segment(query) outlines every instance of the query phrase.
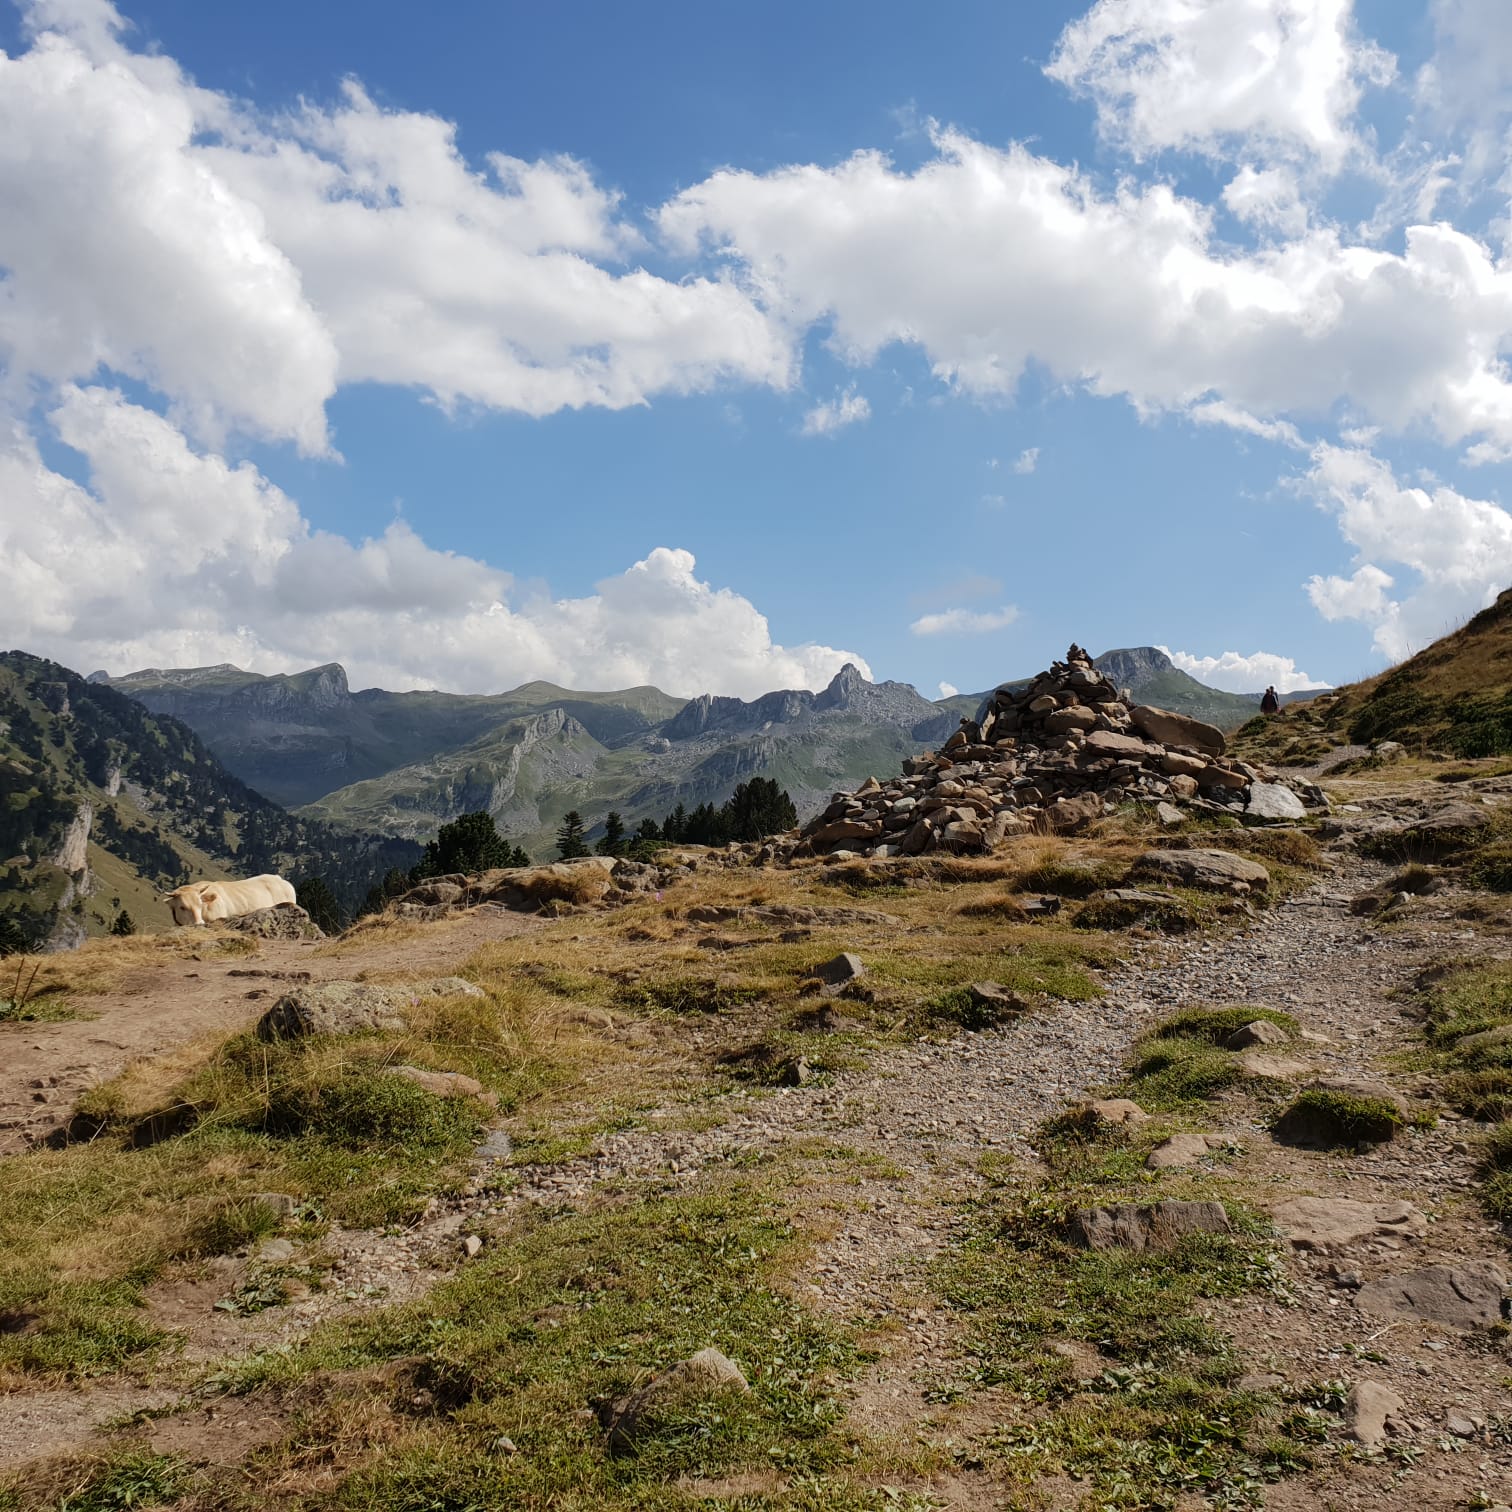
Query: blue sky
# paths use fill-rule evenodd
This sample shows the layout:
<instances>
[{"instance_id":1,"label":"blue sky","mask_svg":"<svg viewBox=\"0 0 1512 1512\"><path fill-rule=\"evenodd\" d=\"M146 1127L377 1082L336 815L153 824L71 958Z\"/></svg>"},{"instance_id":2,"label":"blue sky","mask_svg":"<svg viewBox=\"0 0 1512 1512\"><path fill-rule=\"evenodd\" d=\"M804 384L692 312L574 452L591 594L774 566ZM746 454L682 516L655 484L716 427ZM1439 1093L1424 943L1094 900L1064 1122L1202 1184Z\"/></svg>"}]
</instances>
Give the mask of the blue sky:
<instances>
[{"instance_id":1,"label":"blue sky","mask_svg":"<svg viewBox=\"0 0 1512 1512\"><path fill-rule=\"evenodd\" d=\"M1153 641L1205 679L1240 689L1356 678L1422 645L1512 583L1508 122L1512 46L1496 0L1100 0L1092 5L763 7L449 4L420 19L411 5L36 0L0 14L0 639L92 670L231 661L268 672L341 659L360 683L492 690L538 676L583 687L653 681L679 694L821 684L850 656L878 676L974 690L1042 666L1074 637L1096 649Z\"/></svg>"}]
</instances>

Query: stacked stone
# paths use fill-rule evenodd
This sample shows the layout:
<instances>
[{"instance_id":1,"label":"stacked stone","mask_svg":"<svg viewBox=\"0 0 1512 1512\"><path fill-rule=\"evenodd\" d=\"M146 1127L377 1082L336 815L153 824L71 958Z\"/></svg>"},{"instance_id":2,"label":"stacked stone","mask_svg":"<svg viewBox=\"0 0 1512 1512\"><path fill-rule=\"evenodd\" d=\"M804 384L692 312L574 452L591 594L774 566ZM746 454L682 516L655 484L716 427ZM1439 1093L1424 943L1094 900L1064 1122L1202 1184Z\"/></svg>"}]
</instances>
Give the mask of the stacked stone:
<instances>
[{"instance_id":1,"label":"stacked stone","mask_svg":"<svg viewBox=\"0 0 1512 1512\"><path fill-rule=\"evenodd\" d=\"M1302 802L1286 789L1273 789L1260 769L1225 757L1225 736L1212 725L1175 713L1135 704L1099 670L1085 651L1073 644L1065 658L1024 686L1000 686L979 721L966 719L940 750L904 761L901 776L884 785L872 777L853 793L841 793L803 830L799 853L830 854L840 851L882 857L942 851L964 855L989 850L1009 836L1034 831L1067 833L1106 813L1115 804L1133 800L1246 813L1257 785L1283 796L1270 804L1286 811L1262 817L1301 817Z\"/></svg>"}]
</instances>

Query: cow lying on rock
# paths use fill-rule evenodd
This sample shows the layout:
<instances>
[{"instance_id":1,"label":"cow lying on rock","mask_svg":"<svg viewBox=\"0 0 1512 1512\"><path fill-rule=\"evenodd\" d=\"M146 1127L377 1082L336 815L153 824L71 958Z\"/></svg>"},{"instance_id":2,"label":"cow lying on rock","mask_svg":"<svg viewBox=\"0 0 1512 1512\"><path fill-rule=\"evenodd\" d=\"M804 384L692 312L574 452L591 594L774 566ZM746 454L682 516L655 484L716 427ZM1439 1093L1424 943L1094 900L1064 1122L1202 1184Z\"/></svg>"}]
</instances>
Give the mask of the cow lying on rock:
<instances>
[{"instance_id":1,"label":"cow lying on rock","mask_svg":"<svg viewBox=\"0 0 1512 1512\"><path fill-rule=\"evenodd\" d=\"M296 901L295 888L285 879L271 873L240 881L195 882L181 886L164 895L162 899L169 907L176 926L200 925L226 919Z\"/></svg>"}]
</instances>

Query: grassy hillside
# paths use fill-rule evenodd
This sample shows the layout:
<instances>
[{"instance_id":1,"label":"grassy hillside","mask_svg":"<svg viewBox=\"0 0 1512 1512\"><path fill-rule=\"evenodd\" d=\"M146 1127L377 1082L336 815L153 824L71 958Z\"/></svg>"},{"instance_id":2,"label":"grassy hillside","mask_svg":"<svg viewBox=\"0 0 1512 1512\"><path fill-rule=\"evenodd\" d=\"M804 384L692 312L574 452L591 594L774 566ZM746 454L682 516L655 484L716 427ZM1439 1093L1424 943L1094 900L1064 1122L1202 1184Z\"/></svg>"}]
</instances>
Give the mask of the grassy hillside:
<instances>
[{"instance_id":1,"label":"grassy hillside","mask_svg":"<svg viewBox=\"0 0 1512 1512\"><path fill-rule=\"evenodd\" d=\"M1440 753L1465 758L1512 754L1512 589L1460 628L1388 671L1306 704L1287 708L1272 720L1255 720L1240 731L1240 748L1273 760L1303 762L1316 759L1333 747L1347 743L1371 745L1386 740L1398 742L1415 754Z\"/></svg>"},{"instance_id":2,"label":"grassy hillside","mask_svg":"<svg viewBox=\"0 0 1512 1512\"><path fill-rule=\"evenodd\" d=\"M67 944L108 929L123 908L139 927L168 926L168 913L155 899L160 889L197 877L280 872L295 878L321 874L344 901L355 904L388 866L413 864L419 850L408 842L364 834L339 833L315 821L290 815L226 771L193 731L171 717L155 716L123 694L46 660L14 651L0 655L0 908L10 940Z\"/></svg>"}]
</instances>

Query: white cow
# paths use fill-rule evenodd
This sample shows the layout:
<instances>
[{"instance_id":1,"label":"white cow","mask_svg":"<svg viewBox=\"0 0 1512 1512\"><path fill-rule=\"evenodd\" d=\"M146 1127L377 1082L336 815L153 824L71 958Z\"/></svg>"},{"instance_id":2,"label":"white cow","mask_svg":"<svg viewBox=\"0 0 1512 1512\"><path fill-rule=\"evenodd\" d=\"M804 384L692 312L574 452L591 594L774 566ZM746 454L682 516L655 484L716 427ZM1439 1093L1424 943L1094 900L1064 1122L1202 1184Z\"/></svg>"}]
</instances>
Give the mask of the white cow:
<instances>
[{"instance_id":1,"label":"white cow","mask_svg":"<svg viewBox=\"0 0 1512 1512\"><path fill-rule=\"evenodd\" d=\"M162 900L170 907L176 926L201 925L296 901L295 888L285 879L271 873L240 881L197 882L184 885L164 895Z\"/></svg>"}]
</instances>

